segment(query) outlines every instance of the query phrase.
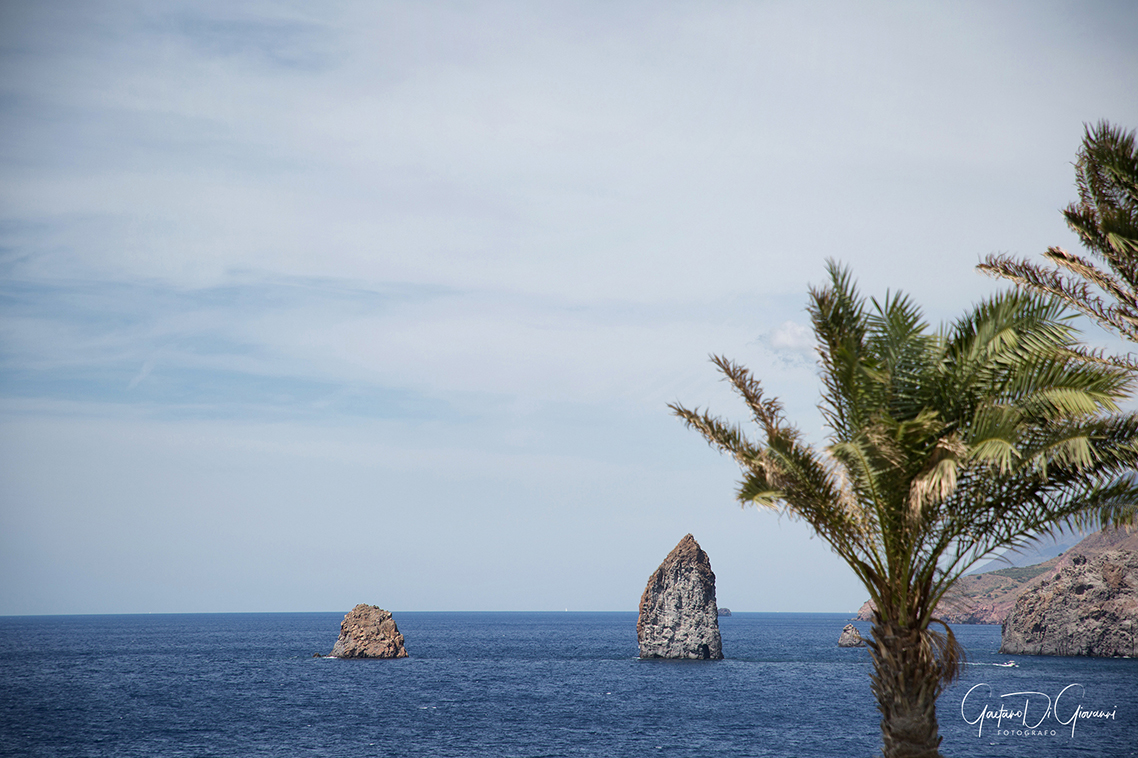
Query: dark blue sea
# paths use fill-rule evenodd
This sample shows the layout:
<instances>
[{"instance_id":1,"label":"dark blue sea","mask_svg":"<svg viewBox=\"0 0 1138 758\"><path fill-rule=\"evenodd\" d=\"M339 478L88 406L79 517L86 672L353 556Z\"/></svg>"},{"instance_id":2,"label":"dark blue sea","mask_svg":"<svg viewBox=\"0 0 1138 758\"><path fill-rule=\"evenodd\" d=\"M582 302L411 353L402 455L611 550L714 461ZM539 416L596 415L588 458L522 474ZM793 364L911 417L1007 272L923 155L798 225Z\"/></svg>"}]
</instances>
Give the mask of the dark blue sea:
<instances>
[{"instance_id":1,"label":"dark blue sea","mask_svg":"<svg viewBox=\"0 0 1138 758\"><path fill-rule=\"evenodd\" d=\"M411 658L386 661L353 661L311 657L330 650L339 632L340 613L0 617L0 754L7 756L656 756L869 756L879 753L879 721L869 687L869 662L865 649L839 649L835 642L848 617L834 614L738 614L721 620L725 661L638 661L634 613L395 613ZM941 697L939 712L944 754L951 756L1138 756L1138 660L1017 657L1015 667L1000 667L998 626L955 626L971 657L964 679Z\"/></svg>"}]
</instances>

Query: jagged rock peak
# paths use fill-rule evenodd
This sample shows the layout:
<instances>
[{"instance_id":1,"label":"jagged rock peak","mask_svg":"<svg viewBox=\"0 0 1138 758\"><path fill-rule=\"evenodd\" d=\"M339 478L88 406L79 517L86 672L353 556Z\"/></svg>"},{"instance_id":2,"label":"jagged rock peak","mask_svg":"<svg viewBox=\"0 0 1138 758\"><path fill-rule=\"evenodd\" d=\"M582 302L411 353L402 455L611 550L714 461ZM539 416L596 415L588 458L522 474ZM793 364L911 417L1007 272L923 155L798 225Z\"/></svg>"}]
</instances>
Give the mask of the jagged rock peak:
<instances>
[{"instance_id":1,"label":"jagged rock peak","mask_svg":"<svg viewBox=\"0 0 1138 758\"><path fill-rule=\"evenodd\" d=\"M640 603L637 631L641 658L719 659L723 658L715 593L715 578L708 556L689 533L677 545L649 578Z\"/></svg>"},{"instance_id":2,"label":"jagged rock peak","mask_svg":"<svg viewBox=\"0 0 1138 758\"><path fill-rule=\"evenodd\" d=\"M1138 657L1138 553L1127 550L1111 550L1091 558L1079 553L1069 554L1070 560L1054 576L1021 594L1003 624L1001 652L1011 654L1110 657Z\"/></svg>"},{"instance_id":3,"label":"jagged rock peak","mask_svg":"<svg viewBox=\"0 0 1138 758\"><path fill-rule=\"evenodd\" d=\"M841 632L838 642L838 647L866 647L866 642L861 636L859 631L852 623L846 625Z\"/></svg>"},{"instance_id":4,"label":"jagged rock peak","mask_svg":"<svg viewBox=\"0 0 1138 758\"><path fill-rule=\"evenodd\" d=\"M404 647L404 640L390 612L375 606L364 604L358 604L344 618L341 624L341 630L330 656L341 658L401 658L409 656Z\"/></svg>"}]
</instances>

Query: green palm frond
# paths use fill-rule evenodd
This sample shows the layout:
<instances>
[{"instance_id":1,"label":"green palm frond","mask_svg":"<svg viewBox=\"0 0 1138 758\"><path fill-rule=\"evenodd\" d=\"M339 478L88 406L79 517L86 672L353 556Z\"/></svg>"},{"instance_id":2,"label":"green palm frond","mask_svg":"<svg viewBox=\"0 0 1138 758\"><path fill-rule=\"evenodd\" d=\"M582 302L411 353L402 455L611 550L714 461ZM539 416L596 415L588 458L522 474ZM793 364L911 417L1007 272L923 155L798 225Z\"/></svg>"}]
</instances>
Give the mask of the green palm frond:
<instances>
[{"instance_id":1,"label":"green palm frond","mask_svg":"<svg viewBox=\"0 0 1138 758\"><path fill-rule=\"evenodd\" d=\"M1070 204L1063 212L1066 221L1095 260L1079 256L1057 247L1048 248L1044 256L1052 268L1003 255L990 255L977 267L987 274L1007 279L1024 289L1048 295L1095 320L1105 328L1131 341L1138 341L1138 155L1135 133L1102 122L1087 128L1075 167L1079 202Z\"/></svg>"},{"instance_id":2,"label":"green palm frond","mask_svg":"<svg viewBox=\"0 0 1138 758\"><path fill-rule=\"evenodd\" d=\"M815 450L784 417L782 406L745 367L717 355L711 360L749 410L758 435L750 440L740 426L674 403L670 408L717 449L734 457L741 469L737 499L807 522L854 570L877 607L879 622L903 635L913 631L937 676L952 677L959 670L952 636L931 631L936 607L964 571L995 549L1018 545L1058 525L1133 522L1138 501L1138 416L1118 412L1122 401L1129 397L1136 376L1127 362L1108 359L1079 345L1075 328L1059 301L1015 289L983 300L954 322L932 331L910 298L894 292L879 300L866 300L858 292L849 271L831 262L829 286L811 289L809 310L817 341L822 383L821 411L831 433L827 446Z\"/></svg>"}]
</instances>

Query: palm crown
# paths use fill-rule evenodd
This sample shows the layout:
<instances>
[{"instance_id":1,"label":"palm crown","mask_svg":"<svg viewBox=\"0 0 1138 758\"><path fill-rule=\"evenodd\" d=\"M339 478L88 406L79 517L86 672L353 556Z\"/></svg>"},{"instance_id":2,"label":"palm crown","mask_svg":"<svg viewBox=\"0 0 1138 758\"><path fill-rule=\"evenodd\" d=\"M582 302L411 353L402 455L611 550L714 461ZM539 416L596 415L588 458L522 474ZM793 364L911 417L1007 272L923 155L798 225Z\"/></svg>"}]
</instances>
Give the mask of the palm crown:
<instances>
[{"instance_id":1,"label":"palm crown","mask_svg":"<svg viewBox=\"0 0 1138 758\"><path fill-rule=\"evenodd\" d=\"M1133 518L1138 489L1131 472L1138 450L1138 416L1118 412L1133 379L1129 372L1082 350L1059 302L1022 292L1006 292L981 303L951 325L931 332L914 303L901 293L868 302L860 296L848 271L829 263L830 286L811 291L809 309L817 342L823 390L820 408L830 431L829 445L820 450L808 445L746 368L718 356L713 360L752 412L762 438L752 442L739 426L674 403L672 410L720 450L734 456L744 474L736 495L742 503L771 508L808 522L856 572L876 605L873 683L882 713L887 756L904 744L922 742L936 755L935 698L957 673L961 653L946 625L944 634L929 631L937 605L964 571L994 549L1022 544L1035 535L1070 522L1125 521ZM911 740L885 722L912 721L911 707L925 712Z\"/></svg>"}]
</instances>

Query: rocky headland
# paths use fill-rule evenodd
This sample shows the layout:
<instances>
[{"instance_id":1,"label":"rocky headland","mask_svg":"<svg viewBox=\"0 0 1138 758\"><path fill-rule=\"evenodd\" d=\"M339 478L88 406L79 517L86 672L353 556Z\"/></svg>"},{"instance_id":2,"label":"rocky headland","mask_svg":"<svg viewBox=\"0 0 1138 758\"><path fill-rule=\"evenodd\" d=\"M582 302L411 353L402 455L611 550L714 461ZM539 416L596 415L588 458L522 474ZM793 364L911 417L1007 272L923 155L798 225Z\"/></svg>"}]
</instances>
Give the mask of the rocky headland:
<instances>
[{"instance_id":1,"label":"rocky headland","mask_svg":"<svg viewBox=\"0 0 1138 758\"><path fill-rule=\"evenodd\" d=\"M399 631L391 613L376 606L359 603L343 619L339 636L329 656L340 658L374 658L387 659L407 657L403 636Z\"/></svg>"},{"instance_id":2,"label":"rocky headland","mask_svg":"<svg viewBox=\"0 0 1138 758\"><path fill-rule=\"evenodd\" d=\"M699 659L719 659L723 658L715 591L715 578L708 556L689 533L677 545L649 578L640 603L637 630L641 658Z\"/></svg>"},{"instance_id":3,"label":"rocky headland","mask_svg":"<svg viewBox=\"0 0 1138 758\"><path fill-rule=\"evenodd\" d=\"M1020 595L1048 581L1072 561L1073 556L1082 555L1090 560L1111 550L1127 550L1138 552L1138 531L1129 533L1124 530L1106 529L1090 535L1061 555L1032 566L1003 568L983 573L964 576L956 584L949 595L938 607L937 616L947 622L955 624L1003 624ZM873 604L868 600L857 613L856 620L872 621Z\"/></svg>"},{"instance_id":4,"label":"rocky headland","mask_svg":"<svg viewBox=\"0 0 1138 758\"><path fill-rule=\"evenodd\" d=\"M1075 549L1068 551L1068 562L1048 578L1020 594L1003 625L1000 652L1009 654L1110 657L1138 657L1138 551L1112 550L1089 558Z\"/></svg>"},{"instance_id":5,"label":"rocky headland","mask_svg":"<svg viewBox=\"0 0 1138 758\"><path fill-rule=\"evenodd\" d=\"M983 574L969 575L962 577L953 588L949 596L938 606L937 616L948 623L959 624L1000 624L1010 611L1020 593L1037 578L1050 573L1056 568L1060 558L1055 558L1050 561L1032 566L1005 568ZM872 614L875 608L871 600L865 602L855 618L862 621L872 621Z\"/></svg>"}]
</instances>

